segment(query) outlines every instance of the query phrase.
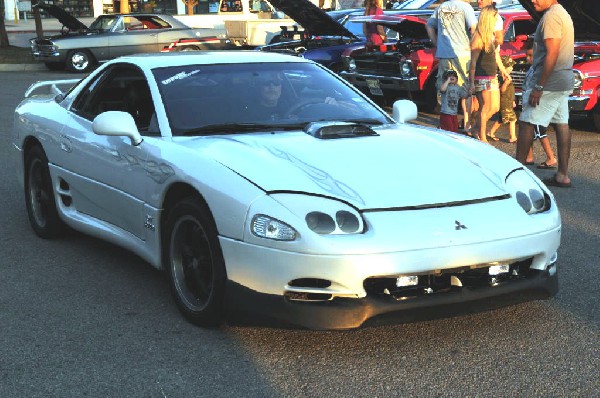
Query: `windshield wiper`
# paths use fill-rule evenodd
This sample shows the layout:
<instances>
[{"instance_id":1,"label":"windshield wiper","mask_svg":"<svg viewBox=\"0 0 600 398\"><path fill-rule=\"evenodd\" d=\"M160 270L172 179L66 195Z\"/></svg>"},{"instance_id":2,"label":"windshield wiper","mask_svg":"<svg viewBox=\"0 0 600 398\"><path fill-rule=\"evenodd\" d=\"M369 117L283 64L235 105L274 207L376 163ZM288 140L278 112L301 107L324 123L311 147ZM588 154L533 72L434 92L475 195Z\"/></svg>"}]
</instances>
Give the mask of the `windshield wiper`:
<instances>
[{"instance_id":1,"label":"windshield wiper","mask_svg":"<svg viewBox=\"0 0 600 398\"><path fill-rule=\"evenodd\" d=\"M380 120L375 118L367 118L363 119L345 119L340 121L351 123L361 124L376 125L381 125L384 123Z\"/></svg>"},{"instance_id":2,"label":"windshield wiper","mask_svg":"<svg viewBox=\"0 0 600 398\"><path fill-rule=\"evenodd\" d=\"M177 135L185 135L189 136L192 135L205 136L225 134L230 134L261 131L275 131L300 129L305 125L291 124L269 124L247 123L227 123L223 124L217 124L207 125L197 128L186 130Z\"/></svg>"}]
</instances>

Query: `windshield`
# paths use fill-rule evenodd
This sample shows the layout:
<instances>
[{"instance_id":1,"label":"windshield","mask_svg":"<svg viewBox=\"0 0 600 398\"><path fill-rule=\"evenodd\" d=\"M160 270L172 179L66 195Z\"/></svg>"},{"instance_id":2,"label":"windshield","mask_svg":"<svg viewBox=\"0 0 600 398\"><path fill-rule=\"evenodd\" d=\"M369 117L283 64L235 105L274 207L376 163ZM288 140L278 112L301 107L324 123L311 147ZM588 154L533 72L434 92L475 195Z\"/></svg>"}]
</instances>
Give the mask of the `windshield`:
<instances>
[{"instance_id":1,"label":"windshield","mask_svg":"<svg viewBox=\"0 0 600 398\"><path fill-rule=\"evenodd\" d=\"M91 24L89 29L92 30L101 31L99 32L107 31L111 30L117 20L117 17L113 15L104 15L99 17Z\"/></svg>"},{"instance_id":2,"label":"windshield","mask_svg":"<svg viewBox=\"0 0 600 398\"><path fill-rule=\"evenodd\" d=\"M154 69L154 73L166 110L173 135L207 135L272 130L298 129L313 121L340 121L379 124L391 122L387 115L372 105L363 95L323 68L309 63L253 63L245 64L189 65Z\"/></svg>"}]
</instances>

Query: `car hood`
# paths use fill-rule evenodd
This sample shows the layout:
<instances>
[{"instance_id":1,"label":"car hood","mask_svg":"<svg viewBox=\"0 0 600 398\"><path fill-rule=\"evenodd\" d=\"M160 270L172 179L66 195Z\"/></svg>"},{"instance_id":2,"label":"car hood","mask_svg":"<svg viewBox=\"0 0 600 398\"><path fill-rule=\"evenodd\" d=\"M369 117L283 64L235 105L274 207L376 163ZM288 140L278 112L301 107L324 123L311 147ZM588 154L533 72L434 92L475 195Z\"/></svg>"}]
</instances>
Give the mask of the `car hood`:
<instances>
[{"instance_id":1,"label":"car hood","mask_svg":"<svg viewBox=\"0 0 600 398\"><path fill-rule=\"evenodd\" d=\"M391 125L375 129L377 136L355 138L319 139L303 132L205 137L193 139L204 153L267 192L294 192L331 197L347 202L360 209L381 209L444 205L461 203L505 196L504 181L509 172L521 166L516 161L490 146L466 137L413 126Z\"/></svg>"},{"instance_id":2,"label":"car hood","mask_svg":"<svg viewBox=\"0 0 600 398\"><path fill-rule=\"evenodd\" d=\"M86 30L88 29L88 27L63 9L55 5L38 4L37 7L38 7L54 17L59 20L60 23L71 31Z\"/></svg>"},{"instance_id":3,"label":"car hood","mask_svg":"<svg viewBox=\"0 0 600 398\"><path fill-rule=\"evenodd\" d=\"M600 39L600 1L596 0L557 0L567 11L573 20L575 31L575 40L585 40ZM532 16L536 21L540 20L542 14L535 10L530 0L518 0L521 4Z\"/></svg>"},{"instance_id":4,"label":"car hood","mask_svg":"<svg viewBox=\"0 0 600 398\"><path fill-rule=\"evenodd\" d=\"M428 7L433 4L438 0L408 0L403 2L397 7L393 9L397 10L415 10L428 8Z\"/></svg>"},{"instance_id":5,"label":"car hood","mask_svg":"<svg viewBox=\"0 0 600 398\"><path fill-rule=\"evenodd\" d=\"M339 36L354 37L354 35L309 0L268 0L272 5L283 12L299 24L312 35L331 36Z\"/></svg>"},{"instance_id":6,"label":"car hood","mask_svg":"<svg viewBox=\"0 0 600 398\"><path fill-rule=\"evenodd\" d=\"M385 15L363 16L353 17L352 21L356 22L371 23L375 23L386 27L401 33L405 36L414 38L427 37L425 27L426 21L416 16L406 15L395 15Z\"/></svg>"}]
</instances>

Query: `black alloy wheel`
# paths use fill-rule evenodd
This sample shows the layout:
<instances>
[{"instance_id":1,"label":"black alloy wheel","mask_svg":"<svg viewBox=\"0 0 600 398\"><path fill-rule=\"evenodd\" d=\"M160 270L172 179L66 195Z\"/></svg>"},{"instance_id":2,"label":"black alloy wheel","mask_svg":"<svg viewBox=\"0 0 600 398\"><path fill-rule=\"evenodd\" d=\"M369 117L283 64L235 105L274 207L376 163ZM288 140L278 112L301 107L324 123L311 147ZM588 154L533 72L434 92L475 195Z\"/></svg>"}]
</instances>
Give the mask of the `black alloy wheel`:
<instances>
[{"instance_id":1,"label":"black alloy wheel","mask_svg":"<svg viewBox=\"0 0 600 398\"><path fill-rule=\"evenodd\" d=\"M200 326L217 326L221 320L226 276L225 267L215 225L208 208L199 198L189 197L176 204L169 212L165 225L163 236L163 263L176 304L184 316L191 322Z\"/></svg>"},{"instance_id":2,"label":"black alloy wheel","mask_svg":"<svg viewBox=\"0 0 600 398\"><path fill-rule=\"evenodd\" d=\"M55 238L61 235L64 229L64 224L60 218L57 210L52 182L48 166L48 160L43 150L39 146L35 146L26 154L25 163L25 192L26 206L30 223L33 229L38 236L47 239Z\"/></svg>"}]
</instances>

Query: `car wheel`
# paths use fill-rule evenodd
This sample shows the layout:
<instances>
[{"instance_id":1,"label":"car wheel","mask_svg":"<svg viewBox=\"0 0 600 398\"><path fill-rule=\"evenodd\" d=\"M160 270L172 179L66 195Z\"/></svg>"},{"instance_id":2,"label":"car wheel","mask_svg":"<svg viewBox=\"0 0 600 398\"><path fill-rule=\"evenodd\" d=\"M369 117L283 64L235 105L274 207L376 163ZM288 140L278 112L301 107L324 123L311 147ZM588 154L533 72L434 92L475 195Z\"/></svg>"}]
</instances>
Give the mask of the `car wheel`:
<instances>
[{"instance_id":1,"label":"car wheel","mask_svg":"<svg viewBox=\"0 0 600 398\"><path fill-rule=\"evenodd\" d=\"M181 52L197 51L201 51L200 50L197 46L185 46L180 49Z\"/></svg>"},{"instance_id":2,"label":"car wheel","mask_svg":"<svg viewBox=\"0 0 600 398\"><path fill-rule=\"evenodd\" d=\"M592 118L594 125L595 128L597 132L600 132L600 103L596 105L592 111Z\"/></svg>"},{"instance_id":3,"label":"car wheel","mask_svg":"<svg viewBox=\"0 0 600 398\"><path fill-rule=\"evenodd\" d=\"M71 50L68 55L66 66L69 71L81 73L88 72L94 66L94 61L91 55L88 51L84 50Z\"/></svg>"},{"instance_id":4,"label":"car wheel","mask_svg":"<svg viewBox=\"0 0 600 398\"><path fill-rule=\"evenodd\" d=\"M181 201L172 208L168 214L163 235L163 262L174 298L179 309L190 322L202 326L217 326L221 320L226 276L224 263L215 225L209 210L199 199L191 197Z\"/></svg>"},{"instance_id":5,"label":"car wheel","mask_svg":"<svg viewBox=\"0 0 600 398\"><path fill-rule=\"evenodd\" d=\"M45 62L45 65L49 70L56 71L64 70L65 69L65 65L59 62Z\"/></svg>"},{"instance_id":6,"label":"car wheel","mask_svg":"<svg viewBox=\"0 0 600 398\"><path fill-rule=\"evenodd\" d=\"M48 239L55 238L61 235L64 225L58 214L56 206L55 198L46 155L39 146L35 146L27 153L25 161L25 190L26 206L31 226L37 235L43 238Z\"/></svg>"},{"instance_id":7,"label":"car wheel","mask_svg":"<svg viewBox=\"0 0 600 398\"><path fill-rule=\"evenodd\" d=\"M421 101L422 109L423 111L438 114L440 111L440 105L437 88L436 89L437 72L432 72L426 82L424 88L423 93L423 97Z\"/></svg>"}]
</instances>

